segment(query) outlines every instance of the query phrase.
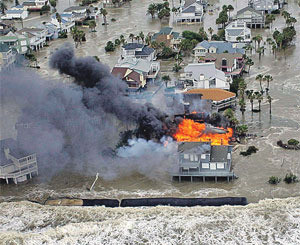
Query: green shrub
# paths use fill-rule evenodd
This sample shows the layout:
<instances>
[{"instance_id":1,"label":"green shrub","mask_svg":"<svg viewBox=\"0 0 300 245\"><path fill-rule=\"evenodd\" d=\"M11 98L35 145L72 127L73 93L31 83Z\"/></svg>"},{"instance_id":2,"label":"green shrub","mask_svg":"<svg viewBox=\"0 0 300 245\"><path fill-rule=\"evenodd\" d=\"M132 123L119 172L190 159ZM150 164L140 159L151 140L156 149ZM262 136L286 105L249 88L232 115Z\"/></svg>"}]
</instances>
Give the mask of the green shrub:
<instances>
[{"instance_id":1,"label":"green shrub","mask_svg":"<svg viewBox=\"0 0 300 245\"><path fill-rule=\"evenodd\" d=\"M254 146L249 146L247 150L239 153L241 154L239 155L247 156L252 155L250 154L255 153L259 150Z\"/></svg>"},{"instance_id":2,"label":"green shrub","mask_svg":"<svg viewBox=\"0 0 300 245\"><path fill-rule=\"evenodd\" d=\"M112 18L111 21L114 22L117 20L114 18Z\"/></svg>"},{"instance_id":3,"label":"green shrub","mask_svg":"<svg viewBox=\"0 0 300 245\"><path fill-rule=\"evenodd\" d=\"M298 180L297 176L292 173L288 173L290 174L286 174L285 178L283 179L285 183L289 184L292 183L298 182Z\"/></svg>"},{"instance_id":4,"label":"green shrub","mask_svg":"<svg viewBox=\"0 0 300 245\"><path fill-rule=\"evenodd\" d=\"M294 145L295 146L299 144L299 141L295 139L292 139L288 140L288 145Z\"/></svg>"},{"instance_id":5,"label":"green shrub","mask_svg":"<svg viewBox=\"0 0 300 245\"><path fill-rule=\"evenodd\" d=\"M275 176L271 176L268 181L269 184L271 184L275 185L279 183L280 183L281 179Z\"/></svg>"},{"instance_id":6,"label":"green shrub","mask_svg":"<svg viewBox=\"0 0 300 245\"><path fill-rule=\"evenodd\" d=\"M106 45L105 50L107 52L111 52L115 50L115 45L112 43L114 42L108 41Z\"/></svg>"}]
</instances>

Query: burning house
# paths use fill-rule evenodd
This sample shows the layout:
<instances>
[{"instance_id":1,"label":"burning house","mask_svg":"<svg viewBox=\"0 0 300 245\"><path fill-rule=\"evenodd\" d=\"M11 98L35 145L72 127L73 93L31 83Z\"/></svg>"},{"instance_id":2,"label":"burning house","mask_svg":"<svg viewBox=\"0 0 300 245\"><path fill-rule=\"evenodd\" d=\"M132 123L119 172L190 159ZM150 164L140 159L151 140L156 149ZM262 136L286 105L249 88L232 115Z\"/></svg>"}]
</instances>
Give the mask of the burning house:
<instances>
[{"instance_id":1,"label":"burning house","mask_svg":"<svg viewBox=\"0 0 300 245\"><path fill-rule=\"evenodd\" d=\"M36 155L31 153L25 152L18 147L18 143L13 139L9 138L10 139L5 139L0 141L0 179L5 179L8 185L9 180L13 180L15 184L22 182L28 179L31 179L33 175L38 175L38 169Z\"/></svg>"},{"instance_id":2,"label":"burning house","mask_svg":"<svg viewBox=\"0 0 300 245\"><path fill-rule=\"evenodd\" d=\"M208 178L214 178L216 182L220 178L224 178L228 181L236 177L232 171L232 147L229 143L234 131L230 128L225 129L209 126L203 123L199 123L189 119L184 119L179 125L176 133L174 137L179 143L178 147L179 161L179 170L177 173L173 173L173 179L181 180L188 177L191 181L202 178L203 182Z\"/></svg>"}]
</instances>

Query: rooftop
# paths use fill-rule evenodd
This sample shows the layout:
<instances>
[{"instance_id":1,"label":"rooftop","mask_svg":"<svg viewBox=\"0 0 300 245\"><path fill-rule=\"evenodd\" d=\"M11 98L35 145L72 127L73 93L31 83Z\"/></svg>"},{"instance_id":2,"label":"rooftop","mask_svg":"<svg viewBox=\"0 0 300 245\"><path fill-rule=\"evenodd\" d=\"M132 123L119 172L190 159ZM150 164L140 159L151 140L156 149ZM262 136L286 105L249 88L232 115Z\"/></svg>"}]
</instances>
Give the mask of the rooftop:
<instances>
[{"instance_id":1,"label":"rooftop","mask_svg":"<svg viewBox=\"0 0 300 245\"><path fill-rule=\"evenodd\" d=\"M207 153L209 154L211 149L211 145L210 142L183 142L178 145L178 152L183 153L183 152L188 153L199 153L197 154Z\"/></svg>"},{"instance_id":2,"label":"rooftop","mask_svg":"<svg viewBox=\"0 0 300 245\"><path fill-rule=\"evenodd\" d=\"M201 63L189 64L184 68L184 72L187 73L192 73L192 78L196 80L200 79L200 75L205 75L203 76L207 79L219 78L221 80L225 81L226 79L225 73L217 69L216 68L215 63L211 62L207 63Z\"/></svg>"},{"instance_id":3,"label":"rooftop","mask_svg":"<svg viewBox=\"0 0 300 245\"><path fill-rule=\"evenodd\" d=\"M259 15L263 15L261 12L254 9L249 6L246 7L237 11L237 15L239 15L247 11L253 12L259 14Z\"/></svg>"},{"instance_id":4,"label":"rooftop","mask_svg":"<svg viewBox=\"0 0 300 245\"><path fill-rule=\"evenodd\" d=\"M205 99L215 101L220 101L231 98L236 97L236 94L232 92L227 91L222 89L214 88L211 88L207 89L191 89L184 93L189 94L202 94L202 99Z\"/></svg>"},{"instance_id":5,"label":"rooftop","mask_svg":"<svg viewBox=\"0 0 300 245\"><path fill-rule=\"evenodd\" d=\"M200 47L202 47L208 49L211 47L214 47L218 50L215 52L219 53L223 53L226 51L229 53L236 53L238 52L244 54L244 49L237 48L233 48L233 44L229 42L221 41L207 41L205 40L201 42L197 44L198 45L194 48L196 49Z\"/></svg>"},{"instance_id":6,"label":"rooftop","mask_svg":"<svg viewBox=\"0 0 300 245\"><path fill-rule=\"evenodd\" d=\"M64 12L70 12L78 10L86 10L87 7L85 6L72 6L64 10Z\"/></svg>"},{"instance_id":7,"label":"rooftop","mask_svg":"<svg viewBox=\"0 0 300 245\"><path fill-rule=\"evenodd\" d=\"M5 156L4 149L8 148L10 150L10 154L14 157L18 159L25 157L31 154L24 151L20 149L19 145L18 147L18 142L11 138L6 139L0 140L0 166L2 166L11 163L12 161L7 159Z\"/></svg>"},{"instance_id":8,"label":"rooftop","mask_svg":"<svg viewBox=\"0 0 300 245\"><path fill-rule=\"evenodd\" d=\"M215 64L217 69L220 69L222 66L222 60L225 59L226 59L227 63L226 66L229 67L233 67L235 58L236 59L241 59L243 58L243 54L239 53L223 53L217 54L213 53L209 53L204 57L209 60L214 60Z\"/></svg>"},{"instance_id":9,"label":"rooftop","mask_svg":"<svg viewBox=\"0 0 300 245\"><path fill-rule=\"evenodd\" d=\"M126 50L132 50L139 49L144 47L144 44L136 43L128 43L124 45L123 44L123 48Z\"/></svg>"},{"instance_id":10,"label":"rooftop","mask_svg":"<svg viewBox=\"0 0 300 245\"><path fill-rule=\"evenodd\" d=\"M215 146L211 146L211 162L227 162L227 156L230 151L231 153L230 148L232 146L224 145L213 145Z\"/></svg>"}]
</instances>

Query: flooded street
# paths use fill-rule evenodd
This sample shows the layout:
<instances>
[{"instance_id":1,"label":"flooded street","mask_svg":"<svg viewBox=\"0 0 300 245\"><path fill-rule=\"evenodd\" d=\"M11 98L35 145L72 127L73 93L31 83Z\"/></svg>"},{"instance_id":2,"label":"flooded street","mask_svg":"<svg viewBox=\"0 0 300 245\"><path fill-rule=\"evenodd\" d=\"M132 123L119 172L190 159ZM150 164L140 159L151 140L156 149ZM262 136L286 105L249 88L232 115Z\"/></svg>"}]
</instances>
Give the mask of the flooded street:
<instances>
[{"instance_id":1,"label":"flooded street","mask_svg":"<svg viewBox=\"0 0 300 245\"><path fill-rule=\"evenodd\" d=\"M296 44L284 52L278 52L276 60L266 43L266 52L259 62L257 53L250 56L255 63L248 74L244 76L248 86L247 89L259 90L259 82L255 81L256 75L260 73L273 75L273 80L270 85L270 93L273 99L272 108L272 116L269 115L269 104L263 100L261 113L251 113L250 101L247 101L247 110L245 114L245 122L249 127L249 133L257 134L257 138L251 140L245 145L240 145L233 154L234 173L240 177L233 182L205 182L184 182L180 183L172 182L170 176L157 180L152 180L140 175L134 175L109 181L99 180L93 192L86 190L94 180L94 176L86 176L73 173L71 168L48 180L41 175L29 182L17 185L0 184L0 201L32 199L43 199L49 196L94 197L104 197L115 198L151 196L202 197L231 196L246 196L249 202L256 202L262 199L300 196L300 183L288 185L282 182L275 186L266 183L271 175L283 177L289 170L300 177L300 151L285 150L275 145L279 139L286 141L291 138L300 139L300 36L300 12L296 1L290 1L284 8L299 21L294 25L297 32ZM200 24L187 25L173 24L171 18L170 23L153 19L145 14L148 6L152 1L157 3L162 1L133 0L120 8L108 8L108 26L102 26L102 16L97 22L96 32L91 32L85 27L87 41L78 47L75 51L77 56L98 56L100 60L111 68L116 64L120 54L120 48L112 53L106 53L104 49L107 41L113 41L122 34L127 38L130 33L137 34L142 31L146 34L150 32L157 32L164 26L172 26L175 31L181 32L185 30L199 31ZM73 44L72 38L69 34L68 40L60 39L50 42L48 46L37 53L38 61L41 68L39 72L45 77L62 80L57 71L51 70L48 66L49 58L53 52L67 41ZM210 1L214 9L225 4L232 4L235 9L232 14L236 14L236 5L238 10L247 5L247 0L226 1ZM217 31L215 20L218 11L214 11L214 15L205 14L204 25L205 31L210 27ZM258 153L245 157L239 155L239 152L250 145L254 145L259 149ZM252 35L261 34L265 40L272 35L269 29L252 29ZM4 132L1 137L15 135L12 125L2 124L1 128ZM167 74L171 71L175 61L163 61L162 66L162 73ZM285 27L284 20L282 16L277 15L272 29ZM12 118L17 118L17 109L13 108L4 108L6 115ZM69 0L59 0L57 9L62 10L69 6ZM24 21L24 26L30 27L33 23L39 23L40 19ZM238 119L242 120L239 109L237 109ZM117 22L110 22L112 18L116 18ZM50 17L43 16L42 22ZM64 82L70 82L65 77ZM180 1L174 1L176 5Z\"/></svg>"}]
</instances>

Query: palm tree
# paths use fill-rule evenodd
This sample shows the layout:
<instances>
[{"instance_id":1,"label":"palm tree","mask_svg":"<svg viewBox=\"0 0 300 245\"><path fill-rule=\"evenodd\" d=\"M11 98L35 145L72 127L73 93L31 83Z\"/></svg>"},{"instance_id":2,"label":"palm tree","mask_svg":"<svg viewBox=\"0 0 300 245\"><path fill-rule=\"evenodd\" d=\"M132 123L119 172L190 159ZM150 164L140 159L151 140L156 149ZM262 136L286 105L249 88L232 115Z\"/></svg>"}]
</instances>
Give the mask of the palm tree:
<instances>
[{"instance_id":1,"label":"palm tree","mask_svg":"<svg viewBox=\"0 0 300 245\"><path fill-rule=\"evenodd\" d=\"M135 37L134 34L130 33L129 35L129 39L130 37L132 44Z\"/></svg>"},{"instance_id":2,"label":"palm tree","mask_svg":"<svg viewBox=\"0 0 300 245\"><path fill-rule=\"evenodd\" d=\"M75 47L77 48L79 43L81 44L82 41L85 35L83 31L78 29L76 26L71 32L73 39L75 43Z\"/></svg>"},{"instance_id":3,"label":"palm tree","mask_svg":"<svg viewBox=\"0 0 300 245\"><path fill-rule=\"evenodd\" d=\"M246 104L244 98L241 98L239 101L240 111L241 111L243 116L244 116L244 113L246 109Z\"/></svg>"},{"instance_id":4,"label":"palm tree","mask_svg":"<svg viewBox=\"0 0 300 245\"><path fill-rule=\"evenodd\" d=\"M251 66L255 65L254 64L254 63L251 58L247 57L245 64L246 65L248 65L248 74L250 71Z\"/></svg>"},{"instance_id":5,"label":"palm tree","mask_svg":"<svg viewBox=\"0 0 300 245\"><path fill-rule=\"evenodd\" d=\"M153 19L154 17L154 16L157 11L157 9L156 4L153 3L148 6L147 14L150 14Z\"/></svg>"},{"instance_id":6,"label":"palm tree","mask_svg":"<svg viewBox=\"0 0 300 245\"><path fill-rule=\"evenodd\" d=\"M272 24L275 19L275 18L274 14L268 14L266 17L267 22L271 23L270 24L270 29L272 29Z\"/></svg>"},{"instance_id":7,"label":"palm tree","mask_svg":"<svg viewBox=\"0 0 300 245\"><path fill-rule=\"evenodd\" d=\"M100 14L102 14L104 23L104 25L107 25L107 22L106 17L108 13L106 9L102 8L100 10Z\"/></svg>"},{"instance_id":8,"label":"palm tree","mask_svg":"<svg viewBox=\"0 0 300 245\"><path fill-rule=\"evenodd\" d=\"M271 111L271 104L273 99L272 98L269 94L267 97L267 100L269 104L269 110L270 116L272 112Z\"/></svg>"},{"instance_id":9,"label":"palm tree","mask_svg":"<svg viewBox=\"0 0 300 245\"><path fill-rule=\"evenodd\" d=\"M55 15L60 27L60 32L62 32L62 26L61 28L62 19L59 13L55 13L57 14Z\"/></svg>"},{"instance_id":10,"label":"palm tree","mask_svg":"<svg viewBox=\"0 0 300 245\"><path fill-rule=\"evenodd\" d=\"M261 111L261 103L263 99L262 93L257 93L256 98L258 101L259 107L259 111Z\"/></svg>"},{"instance_id":11,"label":"palm tree","mask_svg":"<svg viewBox=\"0 0 300 245\"><path fill-rule=\"evenodd\" d=\"M241 98L245 99L244 98L245 89L247 88L247 84L245 83L244 79L241 79L240 83L239 81L239 92L241 93L239 93L241 97Z\"/></svg>"},{"instance_id":12,"label":"palm tree","mask_svg":"<svg viewBox=\"0 0 300 245\"><path fill-rule=\"evenodd\" d=\"M125 40L124 35L121 34L119 39L122 44L125 44Z\"/></svg>"},{"instance_id":13,"label":"palm tree","mask_svg":"<svg viewBox=\"0 0 300 245\"><path fill-rule=\"evenodd\" d=\"M139 44L140 37L138 34L135 38Z\"/></svg>"},{"instance_id":14,"label":"palm tree","mask_svg":"<svg viewBox=\"0 0 300 245\"><path fill-rule=\"evenodd\" d=\"M15 6L21 5L20 4L18 0L15 0Z\"/></svg>"},{"instance_id":15,"label":"palm tree","mask_svg":"<svg viewBox=\"0 0 300 245\"><path fill-rule=\"evenodd\" d=\"M228 18L230 21L230 11L231 13L234 9L235 8L231 5L228 5L227 8L227 10L229 14L229 18Z\"/></svg>"},{"instance_id":16,"label":"palm tree","mask_svg":"<svg viewBox=\"0 0 300 245\"><path fill-rule=\"evenodd\" d=\"M264 54L265 49L263 45L261 48L260 46L257 50L257 51L259 55L259 60L261 60L261 55Z\"/></svg>"},{"instance_id":17,"label":"palm tree","mask_svg":"<svg viewBox=\"0 0 300 245\"><path fill-rule=\"evenodd\" d=\"M267 89L266 90L268 94L269 89L269 85L272 80L273 82L273 77L272 76L268 74L269 75L265 75L263 78L264 81L267 81Z\"/></svg>"},{"instance_id":18,"label":"palm tree","mask_svg":"<svg viewBox=\"0 0 300 245\"><path fill-rule=\"evenodd\" d=\"M151 38L147 35L145 39L145 44L149 46L151 43Z\"/></svg>"},{"instance_id":19,"label":"palm tree","mask_svg":"<svg viewBox=\"0 0 300 245\"><path fill-rule=\"evenodd\" d=\"M260 48L260 44L263 39L261 35L257 35L256 38L256 40L258 44L258 50Z\"/></svg>"},{"instance_id":20,"label":"palm tree","mask_svg":"<svg viewBox=\"0 0 300 245\"><path fill-rule=\"evenodd\" d=\"M144 33L141 31L139 35L139 36L141 39L144 44L145 37Z\"/></svg>"},{"instance_id":21,"label":"palm tree","mask_svg":"<svg viewBox=\"0 0 300 245\"><path fill-rule=\"evenodd\" d=\"M92 21L89 21L89 28L92 30L90 31L95 31L96 23L94 20L90 20Z\"/></svg>"},{"instance_id":22,"label":"palm tree","mask_svg":"<svg viewBox=\"0 0 300 245\"><path fill-rule=\"evenodd\" d=\"M286 11L282 11L282 14L281 14L284 18L285 20L289 18L290 16L290 14Z\"/></svg>"},{"instance_id":23,"label":"palm tree","mask_svg":"<svg viewBox=\"0 0 300 245\"><path fill-rule=\"evenodd\" d=\"M0 4L1 13L4 15L5 14L5 10L7 10L7 6L6 5L2 0Z\"/></svg>"},{"instance_id":24,"label":"palm tree","mask_svg":"<svg viewBox=\"0 0 300 245\"><path fill-rule=\"evenodd\" d=\"M213 31L212 27L209 27L208 30L209 34L210 33L212 39L212 34L214 30Z\"/></svg>"},{"instance_id":25,"label":"palm tree","mask_svg":"<svg viewBox=\"0 0 300 245\"><path fill-rule=\"evenodd\" d=\"M255 97L254 92L253 94L253 90L250 90L250 93L248 94L248 98L251 104L251 111L253 111L253 105Z\"/></svg>"},{"instance_id":26,"label":"palm tree","mask_svg":"<svg viewBox=\"0 0 300 245\"><path fill-rule=\"evenodd\" d=\"M263 76L264 78L263 74L258 74L255 79L256 81L257 79L260 83L261 92L262 90L263 92L262 84Z\"/></svg>"}]
</instances>

